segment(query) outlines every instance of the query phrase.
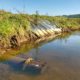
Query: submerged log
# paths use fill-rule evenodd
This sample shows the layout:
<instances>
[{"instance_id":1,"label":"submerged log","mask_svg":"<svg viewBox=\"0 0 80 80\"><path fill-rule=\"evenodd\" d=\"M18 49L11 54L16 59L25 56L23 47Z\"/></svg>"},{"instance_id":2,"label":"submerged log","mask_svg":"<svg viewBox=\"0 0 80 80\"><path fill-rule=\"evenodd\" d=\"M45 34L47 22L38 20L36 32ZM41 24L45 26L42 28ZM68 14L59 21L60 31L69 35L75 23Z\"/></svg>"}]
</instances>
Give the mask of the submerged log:
<instances>
[{"instance_id":1,"label":"submerged log","mask_svg":"<svg viewBox=\"0 0 80 80\"><path fill-rule=\"evenodd\" d=\"M46 65L46 63L38 60L39 61L34 60L33 58L29 58L25 59L24 58L16 57L14 56L13 58L13 56L9 59L8 64L14 69L16 69L20 71L20 70L28 73L30 74L34 73L33 74L37 73L35 74L41 73L42 69L44 69L44 68Z\"/></svg>"}]
</instances>

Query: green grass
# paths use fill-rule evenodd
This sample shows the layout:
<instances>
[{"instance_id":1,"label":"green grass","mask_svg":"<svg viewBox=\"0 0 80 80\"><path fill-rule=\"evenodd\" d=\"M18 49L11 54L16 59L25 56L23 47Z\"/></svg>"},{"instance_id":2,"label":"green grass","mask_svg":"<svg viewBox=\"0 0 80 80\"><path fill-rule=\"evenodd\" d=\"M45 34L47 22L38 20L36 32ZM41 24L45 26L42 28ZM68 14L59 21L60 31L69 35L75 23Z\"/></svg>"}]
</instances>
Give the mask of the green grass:
<instances>
[{"instance_id":1,"label":"green grass","mask_svg":"<svg viewBox=\"0 0 80 80\"><path fill-rule=\"evenodd\" d=\"M18 31L21 27L26 30L26 31L30 29L30 23L27 19L26 16L23 15L22 17L19 13L19 15L15 14L5 13L5 12L2 14L0 14L0 34L8 36L9 35L11 35L15 33L17 29Z\"/></svg>"},{"instance_id":2,"label":"green grass","mask_svg":"<svg viewBox=\"0 0 80 80\"><path fill-rule=\"evenodd\" d=\"M12 14L12 13L1 10L0 11L0 41L1 39L0 44L6 43L6 46L10 41L11 36L16 35L20 36L24 36L25 34L29 34L28 33L31 29L31 23L35 24L36 20L36 16L38 19L38 20L42 19L43 20L47 20L51 22L53 25L53 23L57 25L57 27L63 28L67 28L73 30L74 30L78 29L76 30L80 29L80 18L71 18L64 16L56 16L52 17L54 16L41 15L35 14L37 15L33 14L35 15L21 14Z\"/></svg>"}]
</instances>

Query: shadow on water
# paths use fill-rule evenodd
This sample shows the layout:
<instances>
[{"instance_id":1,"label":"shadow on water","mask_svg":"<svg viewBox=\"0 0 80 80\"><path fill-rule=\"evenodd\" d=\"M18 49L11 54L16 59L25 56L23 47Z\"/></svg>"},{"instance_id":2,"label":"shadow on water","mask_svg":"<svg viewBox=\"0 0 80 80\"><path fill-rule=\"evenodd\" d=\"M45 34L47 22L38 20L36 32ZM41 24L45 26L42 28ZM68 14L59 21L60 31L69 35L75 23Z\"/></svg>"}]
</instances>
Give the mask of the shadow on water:
<instances>
[{"instance_id":1,"label":"shadow on water","mask_svg":"<svg viewBox=\"0 0 80 80\"><path fill-rule=\"evenodd\" d=\"M40 75L41 73L41 68L39 69L33 66L28 66L24 67L24 62L26 61L23 61L18 63L7 61L8 62L3 62L3 64L6 64L10 66L11 70L11 71L21 74L25 74L33 76Z\"/></svg>"}]
</instances>

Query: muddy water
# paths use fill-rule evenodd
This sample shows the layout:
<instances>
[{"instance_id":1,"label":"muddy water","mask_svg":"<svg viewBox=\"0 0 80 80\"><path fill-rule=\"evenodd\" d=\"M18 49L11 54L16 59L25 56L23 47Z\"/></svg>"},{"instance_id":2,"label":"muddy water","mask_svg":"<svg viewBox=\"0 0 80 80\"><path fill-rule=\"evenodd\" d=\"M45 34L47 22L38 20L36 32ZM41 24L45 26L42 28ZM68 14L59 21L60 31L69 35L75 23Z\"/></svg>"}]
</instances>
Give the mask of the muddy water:
<instances>
[{"instance_id":1,"label":"muddy water","mask_svg":"<svg viewBox=\"0 0 80 80\"><path fill-rule=\"evenodd\" d=\"M28 44L27 47L25 46L26 44L20 48L23 50L20 50L12 51L13 54L10 55L15 55L15 53L17 57L27 58L28 57L32 57L37 60L45 61L47 63L46 66L47 66L45 70L41 73L36 75L31 75L27 74L25 70L23 72L22 66L20 69L18 66L18 68L14 66L14 64L9 63L6 58L6 61L2 61L0 63L0 80L80 80L80 32L76 32L69 34L65 34L57 38L56 39L45 43L46 42L36 45L37 46L32 46L33 44L32 45ZM0 58L1 60L2 60L2 58ZM6 53L5 55L7 55ZM4 55L3 59L4 57L5 57Z\"/></svg>"}]
</instances>

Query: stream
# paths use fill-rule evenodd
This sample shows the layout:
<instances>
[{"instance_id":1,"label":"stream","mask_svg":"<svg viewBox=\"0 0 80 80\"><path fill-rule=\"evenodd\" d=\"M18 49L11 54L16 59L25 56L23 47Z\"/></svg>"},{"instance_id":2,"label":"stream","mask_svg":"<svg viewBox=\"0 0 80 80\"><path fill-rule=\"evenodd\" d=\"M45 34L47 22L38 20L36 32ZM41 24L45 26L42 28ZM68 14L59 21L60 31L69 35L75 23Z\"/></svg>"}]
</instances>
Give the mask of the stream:
<instances>
[{"instance_id":1,"label":"stream","mask_svg":"<svg viewBox=\"0 0 80 80\"><path fill-rule=\"evenodd\" d=\"M34 46L34 44L24 44L21 48L20 50L15 50L14 52L14 50L9 53L11 53L10 55L12 55L23 58L31 57L37 60L43 61L47 63L46 64L47 68L41 73L36 75L30 75L25 72L27 71L22 71L21 67L19 70L15 67L15 66L10 63L8 63L7 56L5 61L4 58L5 60L5 55L9 55L9 54L5 53L7 54L2 55L2 57L0 57L0 80L80 80L80 32L76 31L78 32L69 33L71 34L66 33L61 35L62 36L59 36L55 39L45 42L38 44Z\"/></svg>"}]
</instances>

